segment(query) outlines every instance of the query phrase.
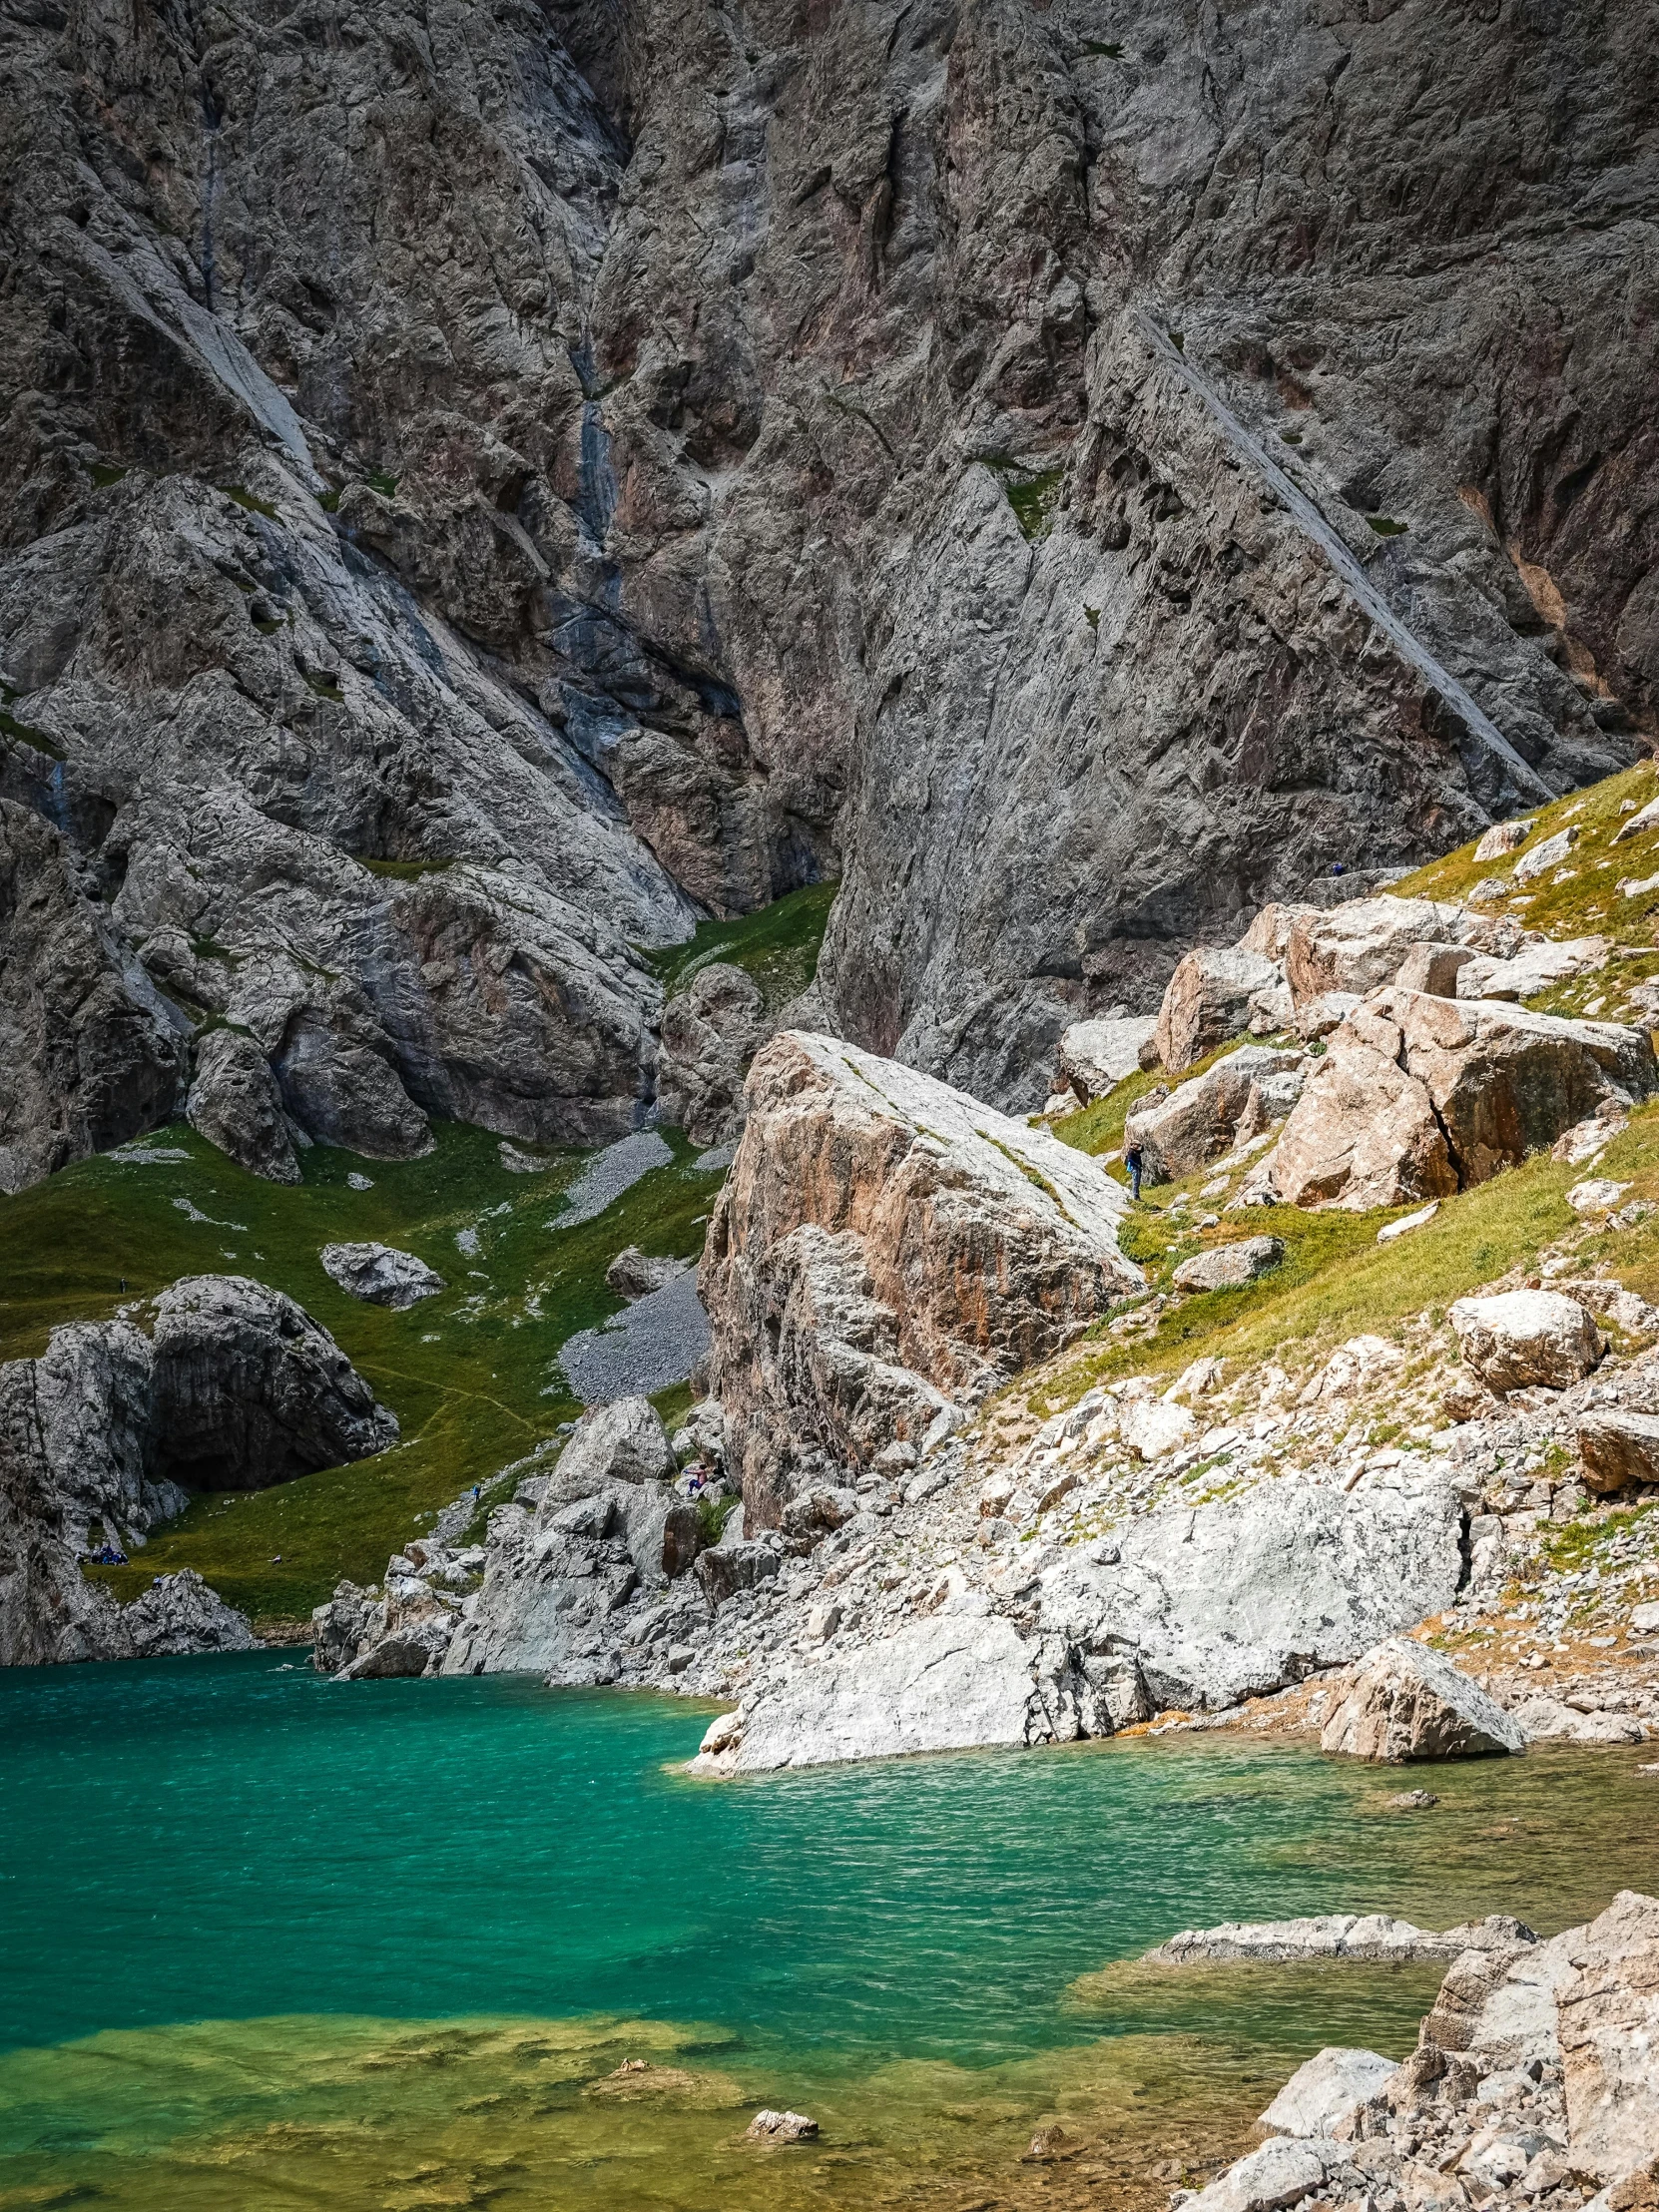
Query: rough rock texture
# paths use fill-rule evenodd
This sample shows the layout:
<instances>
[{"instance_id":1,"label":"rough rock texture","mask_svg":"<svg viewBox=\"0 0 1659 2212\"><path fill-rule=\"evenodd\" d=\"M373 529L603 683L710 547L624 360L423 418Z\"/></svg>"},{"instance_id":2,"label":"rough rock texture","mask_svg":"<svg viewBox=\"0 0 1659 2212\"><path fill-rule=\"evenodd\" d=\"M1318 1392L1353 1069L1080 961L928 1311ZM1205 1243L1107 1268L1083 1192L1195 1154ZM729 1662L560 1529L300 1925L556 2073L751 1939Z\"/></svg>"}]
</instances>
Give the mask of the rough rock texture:
<instances>
[{"instance_id":1,"label":"rough rock texture","mask_svg":"<svg viewBox=\"0 0 1659 2212\"><path fill-rule=\"evenodd\" d=\"M117 1649L110 1654L143 1658L175 1657L210 1652L241 1651L259 1648L247 1618L220 1598L193 1569L157 1577L139 1597L119 1610L115 1634Z\"/></svg>"},{"instance_id":2,"label":"rough rock texture","mask_svg":"<svg viewBox=\"0 0 1659 2212\"><path fill-rule=\"evenodd\" d=\"M1603 1494L1615 1492L1635 1483L1659 1483L1659 1416L1618 1407L1586 1411L1576 1423L1576 1435L1586 1489Z\"/></svg>"},{"instance_id":3,"label":"rough rock texture","mask_svg":"<svg viewBox=\"0 0 1659 2212\"><path fill-rule=\"evenodd\" d=\"M175 1108L184 1065L186 1024L163 998L80 880L75 850L51 826L19 804L0 797L0 1193L13 1193L88 1152L110 1148L166 1120Z\"/></svg>"},{"instance_id":4,"label":"rough rock texture","mask_svg":"<svg viewBox=\"0 0 1659 2212\"><path fill-rule=\"evenodd\" d=\"M1285 2137L1249 2154L1189 2201L1211 2212L1275 2212L1316 2199L1340 2212L1362 2212L1365 2206L1481 2205L1488 2212L1576 2212L1589 2201L1601 2212L1647 2212L1659 2194L1659 2111L1650 2052L1659 1964L1659 1902L1627 1891L1592 1923L1542 1943L1513 1922L1497 1939L1453 1958L1412 2053L1329 2127ZM1287 2083L1282 2099L1293 2106L1312 2082L1318 2059Z\"/></svg>"},{"instance_id":5,"label":"rough rock texture","mask_svg":"<svg viewBox=\"0 0 1659 2212\"><path fill-rule=\"evenodd\" d=\"M1446 1196L1518 1162L1605 1107L1650 1097L1659 1089L1659 1067L1645 1029L1563 1018L1492 1002L1465 1002L1394 988L1376 992L1351 1013L1331 1037L1326 1058L1304 1086L1267 1170L1275 1193L1288 1203L1362 1210Z\"/></svg>"},{"instance_id":6,"label":"rough rock texture","mask_svg":"<svg viewBox=\"0 0 1659 2212\"><path fill-rule=\"evenodd\" d=\"M1159 1709L1221 1710L1368 1647L1381 1624L1398 1627L1449 1601L1460 1572L1457 1510L1449 1492L1431 1485L1411 1494L1374 1490L1362 1496L1276 1491L1147 1516L1125 1528L1120 1540L1051 1547L1033 1560L1016 1607L991 1608L984 1592L946 1583L932 1618L787 1667L768 1689L746 1698L740 1722L697 1770L723 1774L971 1744L1025 1744L1106 1735Z\"/></svg>"},{"instance_id":7,"label":"rough rock texture","mask_svg":"<svg viewBox=\"0 0 1659 2212\"><path fill-rule=\"evenodd\" d=\"M1259 993L1273 990L1282 977L1273 960L1243 944L1225 949L1198 948L1185 955L1176 966L1160 1005L1153 1039L1161 1066L1172 1075L1186 1071L1217 1045L1246 1029L1253 998Z\"/></svg>"},{"instance_id":8,"label":"rough rock texture","mask_svg":"<svg viewBox=\"0 0 1659 2212\"><path fill-rule=\"evenodd\" d=\"M1303 1006L1334 990L1364 995L1376 986L1393 981L1412 948L1445 940L1455 943L1468 918L1456 907L1426 900L1402 899L1384 894L1321 912L1307 909L1298 912L1288 930L1284 958L1286 974L1296 1005Z\"/></svg>"},{"instance_id":9,"label":"rough rock texture","mask_svg":"<svg viewBox=\"0 0 1659 2212\"><path fill-rule=\"evenodd\" d=\"M269 1061L252 1036L236 1030L218 1028L199 1041L196 1068L187 1103L187 1116L196 1130L248 1171L272 1182L290 1184L300 1181L300 1172L279 1089Z\"/></svg>"},{"instance_id":10,"label":"rough rock texture","mask_svg":"<svg viewBox=\"0 0 1659 2212\"><path fill-rule=\"evenodd\" d=\"M447 1288L445 1279L412 1254L377 1243L333 1243L323 1247L319 1255L323 1269L335 1283L360 1300L401 1311Z\"/></svg>"},{"instance_id":11,"label":"rough rock texture","mask_svg":"<svg viewBox=\"0 0 1659 2212\"><path fill-rule=\"evenodd\" d=\"M1141 1145L1145 1179L1152 1183L1170 1181L1224 1155L1284 1120L1299 1100L1312 1063L1302 1053L1249 1044L1223 1057L1202 1075L1182 1084L1168 1097L1135 1109L1125 1119L1125 1143Z\"/></svg>"},{"instance_id":12,"label":"rough rock texture","mask_svg":"<svg viewBox=\"0 0 1659 2212\"><path fill-rule=\"evenodd\" d=\"M1659 1900L1624 1891L1596 1921L1569 1936L1564 1945L1573 1976L1557 1992L1558 2024L1571 2143L1604 2179L1614 2179L1659 2157L1659 2081L1652 2056L1659 2029Z\"/></svg>"},{"instance_id":13,"label":"rough rock texture","mask_svg":"<svg viewBox=\"0 0 1659 2212\"><path fill-rule=\"evenodd\" d=\"M718 10L495 9L254 24L186 3L157 16L23 9L0 76L7 268L0 596L7 785L89 856L110 921L183 1005L246 1023L311 1134L406 1146L426 1114L461 1113L528 1140L616 1136L652 1098L654 989L628 951L684 935L692 906L740 911L824 869L841 822L849 866L825 965L826 996L846 1033L1006 1104L1029 1104L1063 1026L1119 998L1149 1012L1180 943L1227 934L1269 891L1422 855L1628 755L1656 679L1646 331L1619 304L1643 282L1650 98L1639 14L1485 19L1411 0L1384 19L1248 5L993 6L893 23L879 10L767 15L734 38ZM346 1109L379 1066L372 1112Z\"/></svg>"},{"instance_id":14,"label":"rough rock texture","mask_svg":"<svg viewBox=\"0 0 1659 2212\"><path fill-rule=\"evenodd\" d=\"M1505 1391L1537 1384L1560 1390L1577 1382L1597 1365L1606 1346L1591 1316L1577 1300L1549 1291L1514 1291L1491 1297L1457 1300L1448 1311L1465 1360L1492 1390Z\"/></svg>"},{"instance_id":15,"label":"rough rock texture","mask_svg":"<svg viewBox=\"0 0 1659 2212\"><path fill-rule=\"evenodd\" d=\"M1285 1248L1280 1238L1253 1236L1195 1255L1174 1269L1171 1280L1176 1289L1198 1292L1250 1284L1282 1262Z\"/></svg>"},{"instance_id":16,"label":"rough rock texture","mask_svg":"<svg viewBox=\"0 0 1659 2212\"><path fill-rule=\"evenodd\" d=\"M1510 1716L1444 1656L1408 1638L1392 1638L1363 1658L1351 1676L1341 1700L1322 1730L1321 1747L1326 1753L1384 1763L1521 1752L1525 1747L1525 1733Z\"/></svg>"},{"instance_id":17,"label":"rough rock texture","mask_svg":"<svg viewBox=\"0 0 1659 2212\"><path fill-rule=\"evenodd\" d=\"M1243 1961L1267 1964L1344 1959L1351 1961L1402 1963L1425 1959L1455 1959L1467 1951L1497 1951L1506 1959L1518 1943L1534 1943L1533 1933L1505 1915L1442 1932L1428 1931L1388 1915L1332 1914L1279 1922L1222 1924L1215 1929L1180 1932L1143 1954L1145 1962L1177 1966Z\"/></svg>"},{"instance_id":18,"label":"rough rock texture","mask_svg":"<svg viewBox=\"0 0 1659 2212\"><path fill-rule=\"evenodd\" d=\"M1093 1160L928 1078L823 1037L787 1032L765 1047L749 1075L745 1136L711 1221L699 1285L712 1324L711 1387L727 1406L729 1449L741 1474L750 1531L776 1524L799 1479L826 1453L857 1465L895 1438L916 1445L951 1402L975 1401L1017 1369L1061 1345L1141 1282L1116 1245L1127 1196Z\"/></svg>"},{"instance_id":19,"label":"rough rock texture","mask_svg":"<svg viewBox=\"0 0 1659 2212\"><path fill-rule=\"evenodd\" d=\"M1112 1016L1071 1024L1059 1039L1056 1090L1070 1089L1083 1104L1105 1095L1129 1075L1136 1072L1149 1048L1155 1049L1156 1018L1151 1016Z\"/></svg>"},{"instance_id":20,"label":"rough rock texture","mask_svg":"<svg viewBox=\"0 0 1659 2212\"><path fill-rule=\"evenodd\" d=\"M110 1322L59 1327L41 1357L0 1366L0 1664L130 1656L134 1632L106 1593L82 1581L78 1564L95 1525L130 1549L149 1527L184 1508L188 1489L251 1489L377 1452L396 1440L397 1424L324 1331L287 1298L241 1277L183 1279L153 1302ZM192 1600L183 1617L202 1611L213 1648L225 1647L214 1606ZM165 1601L154 1600L138 1626L159 1621ZM180 1632L162 1623L153 1633L176 1638Z\"/></svg>"},{"instance_id":21,"label":"rough rock texture","mask_svg":"<svg viewBox=\"0 0 1659 2212\"><path fill-rule=\"evenodd\" d=\"M663 1008L658 1079L659 1108L663 1119L682 1128L695 1144L714 1147L736 1135L742 1125L744 1082L749 1065L767 1030L764 996L754 979L741 968L718 961L698 971L685 991L669 999Z\"/></svg>"},{"instance_id":22,"label":"rough rock texture","mask_svg":"<svg viewBox=\"0 0 1659 2212\"><path fill-rule=\"evenodd\" d=\"M605 1286L626 1299L636 1301L658 1292L688 1272L691 1263L670 1257L646 1255L638 1246L628 1246L611 1260L605 1272Z\"/></svg>"},{"instance_id":23,"label":"rough rock texture","mask_svg":"<svg viewBox=\"0 0 1659 2212\"><path fill-rule=\"evenodd\" d=\"M1279 2092L1261 2116L1259 2124L1265 2130L1294 2137L1331 2136L1361 2108L1378 2096L1395 2069L1396 2062L1369 2049L1329 2046L1304 2063Z\"/></svg>"}]
</instances>

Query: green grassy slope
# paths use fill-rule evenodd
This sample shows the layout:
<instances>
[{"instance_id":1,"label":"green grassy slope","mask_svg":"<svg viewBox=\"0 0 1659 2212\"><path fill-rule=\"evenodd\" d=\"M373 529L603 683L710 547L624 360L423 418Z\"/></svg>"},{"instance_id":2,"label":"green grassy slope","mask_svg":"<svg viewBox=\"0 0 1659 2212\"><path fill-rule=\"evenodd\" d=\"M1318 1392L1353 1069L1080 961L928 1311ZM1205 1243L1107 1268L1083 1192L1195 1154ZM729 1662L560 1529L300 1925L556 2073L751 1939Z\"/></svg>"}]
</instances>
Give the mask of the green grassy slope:
<instances>
[{"instance_id":1,"label":"green grassy slope","mask_svg":"<svg viewBox=\"0 0 1659 2212\"><path fill-rule=\"evenodd\" d=\"M1253 1286L1190 1296L1165 1313L1152 1333L1113 1337L1102 1324L1057 1366L1045 1401L1054 1410L1100 1380L1133 1372L1174 1374L1201 1355L1249 1365L1276 1356L1294 1368L1356 1333L1388 1334L1408 1316L1436 1308L1519 1267L1570 1233L1583 1236L1575 1255L1586 1276L1606 1260L1630 1289L1659 1302L1659 1110L1641 1109L1594 1169L1561 1165L1545 1154L1445 1202L1433 1222L1386 1247L1376 1243L1378 1229L1409 1208L1359 1215L1273 1207L1228 1214L1197 1196L1216 1171L1208 1166L1176 1184L1149 1189L1124 1237L1124 1250L1147 1269L1149 1293L1166 1288L1178 1262L1214 1245L1268 1233L1287 1246L1283 1265ZM1570 822L1580 832L1563 867L1476 908L1495 917L1507 914L1554 939L1600 934L1624 950L1603 967L1527 1001L1543 1010L1639 1019L1626 994L1632 984L1659 973L1659 887L1630 899L1617 886L1659 872L1659 828L1613 845L1613 833L1659 791L1652 761L1528 816L1538 826L1519 852L1476 866L1471 842L1389 887L1393 895L1463 900L1485 876L1508 882L1518 856ZM1160 1078L1138 1073L1087 1109L1052 1124L1060 1139L1096 1155L1120 1148L1127 1110ZM1564 1194L1591 1173L1629 1185L1627 1197L1652 1202L1655 1215L1625 1230L1583 1231ZM1198 1065L1195 1075L1246 1039L1235 1039ZM1222 1216L1211 1228L1193 1226L1212 1210Z\"/></svg>"},{"instance_id":2,"label":"green grassy slope","mask_svg":"<svg viewBox=\"0 0 1659 2212\"><path fill-rule=\"evenodd\" d=\"M694 1148L669 1133L676 1163L650 1174L595 1220L561 1232L562 1193L587 1156L550 1154L547 1174L511 1174L500 1165L498 1140L477 1129L439 1124L436 1152L416 1162L380 1163L320 1147L303 1155L304 1184L275 1187L243 1173L182 1123L157 1134L144 1149L185 1151L186 1161L143 1165L111 1155L88 1160L0 1205L0 1358L38 1353L54 1324L106 1318L127 1298L149 1296L185 1274L242 1273L288 1293L330 1331L402 1423L402 1443L375 1458L245 1496L202 1496L181 1519L158 1532L128 1570L101 1570L126 1598L160 1572L193 1565L231 1601L258 1616L303 1616L342 1577L376 1580L388 1554L442 1503L526 1452L578 1409L554 1361L564 1340L621 1308L602 1280L607 1262L630 1241L653 1253L695 1257L720 1175L693 1171ZM319 1247L336 1239L372 1239L413 1251L447 1278L447 1292L400 1314L365 1305L338 1289L321 1270ZM350 1189L349 1173L370 1177L370 1190ZM475 1255L456 1244L469 1231L479 1240Z\"/></svg>"},{"instance_id":3,"label":"green grassy slope","mask_svg":"<svg viewBox=\"0 0 1659 2212\"><path fill-rule=\"evenodd\" d=\"M830 881L804 886L756 913L702 924L691 939L648 956L650 965L669 996L681 990L701 968L718 961L741 967L753 976L762 991L768 1011L774 1013L808 986L816 972L818 957L838 883Z\"/></svg>"}]
</instances>

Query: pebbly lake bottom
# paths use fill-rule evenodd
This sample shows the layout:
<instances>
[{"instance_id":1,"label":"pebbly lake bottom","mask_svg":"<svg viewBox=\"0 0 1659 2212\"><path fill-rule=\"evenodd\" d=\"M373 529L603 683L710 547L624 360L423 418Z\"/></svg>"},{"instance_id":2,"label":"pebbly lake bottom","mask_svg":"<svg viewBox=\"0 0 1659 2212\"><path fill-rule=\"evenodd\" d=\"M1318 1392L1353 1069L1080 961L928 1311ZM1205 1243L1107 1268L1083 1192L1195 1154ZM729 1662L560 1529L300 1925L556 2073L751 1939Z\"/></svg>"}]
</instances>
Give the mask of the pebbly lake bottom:
<instances>
[{"instance_id":1,"label":"pebbly lake bottom","mask_svg":"<svg viewBox=\"0 0 1659 2212\"><path fill-rule=\"evenodd\" d=\"M1180 1927L1335 1910L1387 1910L1432 1926L1506 1910L1549 1932L1595 1913L1622 1887L1659 1889L1659 1825L1643 1753L1554 1751L1398 1773L1348 1767L1284 1743L1206 1737L925 1759L703 1784L681 1775L707 1715L674 1699L546 1691L532 1679L334 1685L276 1652L239 1658L0 1672L0 2208L106 2205L141 2212L406 2212L460 2206L806 2212L811 2208L1161 2204L1172 2170L1234 2153L1283 2076L1321 2044L1354 2041L1403 2055L1439 1976L1435 1969L1142 1970L1137 1953ZM769 2151L740 2140L760 2103L795 2105L821 2120L819 2142ZM1056 2169L1020 2163L1032 2129L1058 2117L1081 2149ZM1394 1812L1385 1800L1408 1781L1440 1794L1432 1811Z\"/></svg>"}]
</instances>

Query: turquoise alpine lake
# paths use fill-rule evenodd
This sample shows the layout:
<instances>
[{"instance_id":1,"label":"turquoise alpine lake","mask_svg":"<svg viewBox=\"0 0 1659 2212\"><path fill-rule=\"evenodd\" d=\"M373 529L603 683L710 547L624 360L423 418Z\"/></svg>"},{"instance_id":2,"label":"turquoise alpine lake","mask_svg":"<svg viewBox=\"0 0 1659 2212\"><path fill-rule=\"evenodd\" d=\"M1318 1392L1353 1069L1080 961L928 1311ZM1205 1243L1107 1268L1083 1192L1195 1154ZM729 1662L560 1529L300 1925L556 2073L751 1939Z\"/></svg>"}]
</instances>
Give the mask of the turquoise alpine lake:
<instances>
[{"instance_id":1,"label":"turquoise alpine lake","mask_svg":"<svg viewBox=\"0 0 1659 2212\"><path fill-rule=\"evenodd\" d=\"M1659 1887L1651 1788L1634 1754L1552 1752L1419 1770L1440 1801L1426 1812L1391 1808L1400 1779L1258 1738L1210 1736L812 1770L721 1785L684 1776L709 1710L657 1697L547 1691L530 1678L339 1685L272 1651L242 1658L0 1672L0 2204L199 2208L633 2205L685 2207L930 2204L1139 2201L1136 2176L1161 2155L1189 2164L1234 2148L1280 2078L1322 2043L1355 2041L1402 2054L1437 1977L1433 1969L1152 1970L1128 1962L1178 1928L1337 1910L1389 1910L1434 1927L1509 1910L1547 1931L1596 1912L1619 1887ZM806 2109L822 2122L819 2142L767 2152L741 2140L761 2102ZM1058 2117L1085 2147L1059 2177L1019 2163L1032 2127Z\"/></svg>"}]
</instances>

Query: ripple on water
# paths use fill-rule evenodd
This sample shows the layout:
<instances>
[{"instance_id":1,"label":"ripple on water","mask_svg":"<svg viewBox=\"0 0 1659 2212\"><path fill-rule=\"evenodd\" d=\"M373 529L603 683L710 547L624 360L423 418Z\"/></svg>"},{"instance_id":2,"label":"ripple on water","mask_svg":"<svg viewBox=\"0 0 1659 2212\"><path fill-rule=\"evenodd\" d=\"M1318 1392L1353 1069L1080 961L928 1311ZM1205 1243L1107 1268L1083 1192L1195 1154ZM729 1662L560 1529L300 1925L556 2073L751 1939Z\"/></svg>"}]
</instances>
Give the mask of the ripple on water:
<instances>
[{"instance_id":1,"label":"ripple on water","mask_svg":"<svg viewBox=\"0 0 1659 2212\"><path fill-rule=\"evenodd\" d=\"M0 1674L0 2208L92 2200L144 2212L255 2212L315 2202L345 2212L440 2206L767 2208L1163 2201L1151 2160L1216 2158L1235 2147L1290 2066L1333 2037L1403 2053L1435 1976L1387 1968L1150 1973L1130 1961L1184 1926L1350 1908L1397 1912L1430 1926L1506 1909L1549 1931L1598 1910L1617 1887L1659 1888L1659 1846L1640 1754L1555 1752L1434 1770L1432 1812L1392 1813L1381 1777L1290 1747L1233 1740L960 1756L698 1785L678 1773L707 1716L679 1700L545 1691L528 1679L337 1686L263 1653L248 1658ZM808 2108L825 2124L818 2145L764 2152L738 2141L759 2102ZM1032 2128L1058 2116L1084 2147L1053 2177L1017 2162Z\"/></svg>"}]
</instances>

